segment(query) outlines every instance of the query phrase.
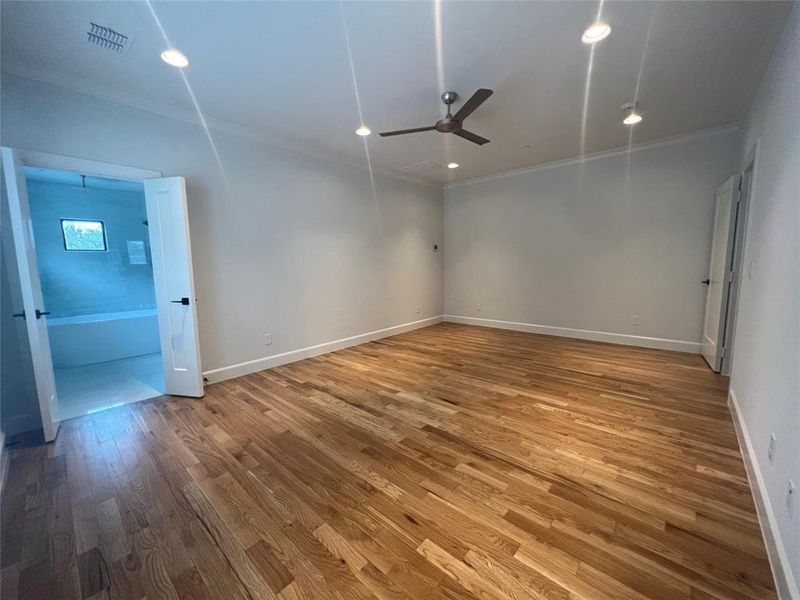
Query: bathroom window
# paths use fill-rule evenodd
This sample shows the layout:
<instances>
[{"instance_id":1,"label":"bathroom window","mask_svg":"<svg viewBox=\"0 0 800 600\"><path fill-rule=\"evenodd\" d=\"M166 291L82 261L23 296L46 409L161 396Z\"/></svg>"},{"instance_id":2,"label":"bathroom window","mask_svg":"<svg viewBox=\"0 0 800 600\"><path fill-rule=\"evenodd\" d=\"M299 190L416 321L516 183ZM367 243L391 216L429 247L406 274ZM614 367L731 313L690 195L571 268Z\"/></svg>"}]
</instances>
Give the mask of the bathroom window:
<instances>
[{"instance_id":1,"label":"bathroom window","mask_svg":"<svg viewBox=\"0 0 800 600\"><path fill-rule=\"evenodd\" d=\"M91 220L61 219L61 224L65 250L70 251L107 251L107 245L104 225L103 221Z\"/></svg>"}]
</instances>

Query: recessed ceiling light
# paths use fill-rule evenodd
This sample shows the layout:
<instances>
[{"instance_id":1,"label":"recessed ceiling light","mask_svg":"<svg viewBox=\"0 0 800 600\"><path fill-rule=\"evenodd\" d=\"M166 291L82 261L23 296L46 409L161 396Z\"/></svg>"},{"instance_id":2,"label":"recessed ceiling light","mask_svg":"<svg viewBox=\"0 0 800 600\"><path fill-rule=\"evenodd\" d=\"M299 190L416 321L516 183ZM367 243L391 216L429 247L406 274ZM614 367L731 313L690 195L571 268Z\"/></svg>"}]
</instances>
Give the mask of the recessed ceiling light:
<instances>
[{"instance_id":1,"label":"recessed ceiling light","mask_svg":"<svg viewBox=\"0 0 800 600\"><path fill-rule=\"evenodd\" d=\"M355 131L357 135L364 137L371 135L371 131L367 126L363 125L362 125Z\"/></svg>"},{"instance_id":2,"label":"recessed ceiling light","mask_svg":"<svg viewBox=\"0 0 800 600\"><path fill-rule=\"evenodd\" d=\"M176 48L170 48L163 51L160 55L161 59L166 63L174 67L183 68L189 65L189 60L181 51Z\"/></svg>"},{"instance_id":3,"label":"recessed ceiling light","mask_svg":"<svg viewBox=\"0 0 800 600\"><path fill-rule=\"evenodd\" d=\"M621 105L621 110L626 113L627 113L623 120L623 124L630 126L640 123L643 119L643 117L635 111L635 105L632 101Z\"/></svg>"},{"instance_id":4,"label":"recessed ceiling light","mask_svg":"<svg viewBox=\"0 0 800 600\"><path fill-rule=\"evenodd\" d=\"M584 32L581 39L584 43L593 44L605 39L611 32L611 28L608 24L598 21L589 26Z\"/></svg>"},{"instance_id":5,"label":"recessed ceiling light","mask_svg":"<svg viewBox=\"0 0 800 600\"><path fill-rule=\"evenodd\" d=\"M450 169L455 169L459 167L460 166L459 164L454 162L451 162L446 166Z\"/></svg>"},{"instance_id":6,"label":"recessed ceiling light","mask_svg":"<svg viewBox=\"0 0 800 600\"><path fill-rule=\"evenodd\" d=\"M642 116L632 111L628 116L624 118L623 123L626 125L634 125L641 122L643 120Z\"/></svg>"}]
</instances>

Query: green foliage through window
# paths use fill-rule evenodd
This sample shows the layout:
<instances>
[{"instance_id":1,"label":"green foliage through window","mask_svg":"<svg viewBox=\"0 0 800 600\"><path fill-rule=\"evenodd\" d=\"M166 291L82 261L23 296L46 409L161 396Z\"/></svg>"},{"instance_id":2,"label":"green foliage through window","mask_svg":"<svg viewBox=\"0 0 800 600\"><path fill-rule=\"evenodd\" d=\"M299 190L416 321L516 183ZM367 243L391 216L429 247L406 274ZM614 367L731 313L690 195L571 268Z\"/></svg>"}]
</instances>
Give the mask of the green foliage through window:
<instances>
[{"instance_id":1,"label":"green foliage through window","mask_svg":"<svg viewBox=\"0 0 800 600\"><path fill-rule=\"evenodd\" d=\"M65 250L70 251L106 251L107 247L103 221L83 220L74 220L62 219L61 223L64 241Z\"/></svg>"}]
</instances>

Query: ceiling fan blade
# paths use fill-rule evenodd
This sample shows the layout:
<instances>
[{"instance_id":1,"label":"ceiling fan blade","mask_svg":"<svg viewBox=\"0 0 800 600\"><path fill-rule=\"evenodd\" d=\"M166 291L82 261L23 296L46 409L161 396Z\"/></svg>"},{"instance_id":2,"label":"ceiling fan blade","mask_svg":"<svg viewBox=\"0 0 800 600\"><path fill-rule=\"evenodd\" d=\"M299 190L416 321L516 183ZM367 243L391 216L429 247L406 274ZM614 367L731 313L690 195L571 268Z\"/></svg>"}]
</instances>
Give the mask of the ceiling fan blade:
<instances>
[{"instance_id":1,"label":"ceiling fan blade","mask_svg":"<svg viewBox=\"0 0 800 600\"><path fill-rule=\"evenodd\" d=\"M470 141L476 144L481 145L488 143L490 140L477 135L464 129L461 129L454 132L453 133L458 136Z\"/></svg>"},{"instance_id":2,"label":"ceiling fan blade","mask_svg":"<svg viewBox=\"0 0 800 600\"><path fill-rule=\"evenodd\" d=\"M484 88L481 88L476 91L461 107L453 117L456 121L462 121L475 110L493 94L493 90Z\"/></svg>"},{"instance_id":3,"label":"ceiling fan blade","mask_svg":"<svg viewBox=\"0 0 800 600\"><path fill-rule=\"evenodd\" d=\"M428 131L435 130L435 126L428 126L430 127L425 127L394 131L386 132L381 132L379 135L383 137L399 135Z\"/></svg>"}]
</instances>

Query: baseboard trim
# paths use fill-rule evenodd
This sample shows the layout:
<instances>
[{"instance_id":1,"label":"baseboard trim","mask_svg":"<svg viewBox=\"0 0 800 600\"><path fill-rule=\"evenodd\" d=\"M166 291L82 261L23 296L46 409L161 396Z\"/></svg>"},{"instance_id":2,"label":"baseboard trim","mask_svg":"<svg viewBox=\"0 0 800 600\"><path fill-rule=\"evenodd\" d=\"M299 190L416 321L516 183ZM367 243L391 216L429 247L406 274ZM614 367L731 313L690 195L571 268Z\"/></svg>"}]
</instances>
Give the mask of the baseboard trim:
<instances>
[{"instance_id":1,"label":"baseboard trim","mask_svg":"<svg viewBox=\"0 0 800 600\"><path fill-rule=\"evenodd\" d=\"M407 323L303 348L207 371L202 373L209 383L213 383L294 362L308 358L398 334L439 323L443 320L443 315L432 317Z\"/></svg>"},{"instance_id":2,"label":"baseboard trim","mask_svg":"<svg viewBox=\"0 0 800 600\"><path fill-rule=\"evenodd\" d=\"M729 388L728 405L731 413L748 479L753 496L757 514L773 575L780 600L800 600L800 590L792 572L788 556L777 523L770 499L766 491L766 487L745 422L742 417L740 407L734 390Z\"/></svg>"},{"instance_id":3,"label":"baseboard trim","mask_svg":"<svg viewBox=\"0 0 800 600\"><path fill-rule=\"evenodd\" d=\"M691 353L701 353L701 344L697 342L623 334L534 324L454 315L444 315L444 321L472 325L519 331L563 337L658 349Z\"/></svg>"}]
</instances>

